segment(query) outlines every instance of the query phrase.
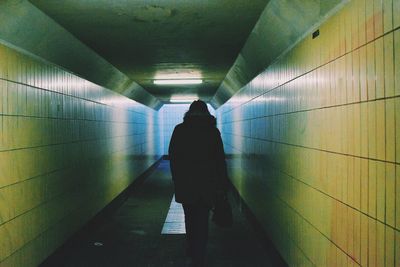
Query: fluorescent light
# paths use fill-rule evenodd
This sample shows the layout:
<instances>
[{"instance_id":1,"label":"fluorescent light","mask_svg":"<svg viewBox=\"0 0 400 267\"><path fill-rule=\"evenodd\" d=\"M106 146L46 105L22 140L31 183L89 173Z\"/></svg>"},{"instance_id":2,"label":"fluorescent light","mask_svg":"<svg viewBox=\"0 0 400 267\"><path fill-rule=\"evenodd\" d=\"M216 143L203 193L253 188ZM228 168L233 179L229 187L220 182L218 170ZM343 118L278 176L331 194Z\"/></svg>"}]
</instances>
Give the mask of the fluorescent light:
<instances>
[{"instance_id":1,"label":"fluorescent light","mask_svg":"<svg viewBox=\"0 0 400 267\"><path fill-rule=\"evenodd\" d=\"M170 102L175 103L190 103L198 99L170 99Z\"/></svg>"},{"instance_id":2,"label":"fluorescent light","mask_svg":"<svg viewBox=\"0 0 400 267\"><path fill-rule=\"evenodd\" d=\"M159 79L157 80L153 80L154 84L163 85L173 85L190 84L201 84L203 81L200 79Z\"/></svg>"}]
</instances>

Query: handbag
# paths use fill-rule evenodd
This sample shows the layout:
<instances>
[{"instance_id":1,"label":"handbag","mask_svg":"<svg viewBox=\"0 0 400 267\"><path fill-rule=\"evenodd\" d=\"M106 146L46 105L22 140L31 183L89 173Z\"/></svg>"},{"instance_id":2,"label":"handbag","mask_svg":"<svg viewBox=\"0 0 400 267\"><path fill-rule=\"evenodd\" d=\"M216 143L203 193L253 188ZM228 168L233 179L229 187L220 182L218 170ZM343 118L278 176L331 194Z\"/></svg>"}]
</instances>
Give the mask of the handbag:
<instances>
[{"instance_id":1,"label":"handbag","mask_svg":"<svg viewBox=\"0 0 400 267\"><path fill-rule=\"evenodd\" d=\"M231 227L233 224L233 220L232 209L226 194L222 194L224 195L218 195L216 198L215 204L213 209L211 210L213 211L212 220L217 226L225 228Z\"/></svg>"}]
</instances>

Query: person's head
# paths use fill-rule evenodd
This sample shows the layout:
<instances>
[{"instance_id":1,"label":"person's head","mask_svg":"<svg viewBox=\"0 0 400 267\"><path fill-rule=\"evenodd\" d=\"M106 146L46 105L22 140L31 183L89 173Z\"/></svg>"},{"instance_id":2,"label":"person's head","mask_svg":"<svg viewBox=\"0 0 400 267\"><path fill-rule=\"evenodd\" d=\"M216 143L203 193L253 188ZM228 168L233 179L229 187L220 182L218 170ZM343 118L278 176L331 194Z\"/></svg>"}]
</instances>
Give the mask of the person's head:
<instances>
[{"instance_id":1,"label":"person's head","mask_svg":"<svg viewBox=\"0 0 400 267\"><path fill-rule=\"evenodd\" d=\"M207 105L204 101L200 100L196 100L192 102L189 108L188 113L195 115L210 115L210 113L208 109Z\"/></svg>"},{"instance_id":2,"label":"person's head","mask_svg":"<svg viewBox=\"0 0 400 267\"><path fill-rule=\"evenodd\" d=\"M188 111L185 113L184 118L184 119L190 116L211 116L211 115L208 109L207 105L204 101L200 100L196 100L191 103L191 104Z\"/></svg>"}]
</instances>

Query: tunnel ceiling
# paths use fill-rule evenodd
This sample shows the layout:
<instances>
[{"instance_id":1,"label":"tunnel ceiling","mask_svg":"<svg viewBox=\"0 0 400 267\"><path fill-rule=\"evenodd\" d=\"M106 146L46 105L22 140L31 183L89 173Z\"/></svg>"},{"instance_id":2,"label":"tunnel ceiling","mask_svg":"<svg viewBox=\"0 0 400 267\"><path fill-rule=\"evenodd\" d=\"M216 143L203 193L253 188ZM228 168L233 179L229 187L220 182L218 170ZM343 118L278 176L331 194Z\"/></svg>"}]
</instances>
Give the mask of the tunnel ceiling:
<instances>
[{"instance_id":1,"label":"tunnel ceiling","mask_svg":"<svg viewBox=\"0 0 400 267\"><path fill-rule=\"evenodd\" d=\"M103 57L133 80L162 101L167 101L175 95L196 95L205 100L211 99L234 62L265 6L269 0L221 0L215 1L195 0L191 1L183 0L160 0L156 1L142 0L129 1L123 0L73 0L65 1L43 0L31 0L32 3ZM202 85L178 86L153 85L153 78L171 78L175 77L179 78L188 77L201 77L205 81Z\"/></svg>"},{"instance_id":2,"label":"tunnel ceiling","mask_svg":"<svg viewBox=\"0 0 400 267\"><path fill-rule=\"evenodd\" d=\"M288 49L304 38L313 31L324 21L330 16L334 14L348 2L348 0L292 0L288 1L278 0L271 0L264 10L232 67L223 81L210 103L216 108L223 104L255 77L264 70ZM320 34L331 34L326 32Z\"/></svg>"}]
</instances>

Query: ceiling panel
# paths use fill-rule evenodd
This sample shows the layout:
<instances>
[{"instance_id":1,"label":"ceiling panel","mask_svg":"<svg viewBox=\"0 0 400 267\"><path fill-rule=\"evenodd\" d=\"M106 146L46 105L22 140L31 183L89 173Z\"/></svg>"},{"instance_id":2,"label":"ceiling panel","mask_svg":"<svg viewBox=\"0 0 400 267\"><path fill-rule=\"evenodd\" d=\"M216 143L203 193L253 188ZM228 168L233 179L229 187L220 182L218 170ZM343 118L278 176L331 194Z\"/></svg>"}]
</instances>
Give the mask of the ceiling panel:
<instances>
[{"instance_id":1,"label":"ceiling panel","mask_svg":"<svg viewBox=\"0 0 400 267\"><path fill-rule=\"evenodd\" d=\"M65 1L43 0L31 0L31 2L117 68L152 94L162 100L167 101L176 94L194 94L206 100L213 96L235 60L268 1L269 0L190 0L162 0L154 1L137 0L133 1L119 0L73 0ZM161 86L153 84L153 79L160 77L200 77L205 81L202 85L190 86Z\"/></svg>"}]
</instances>

